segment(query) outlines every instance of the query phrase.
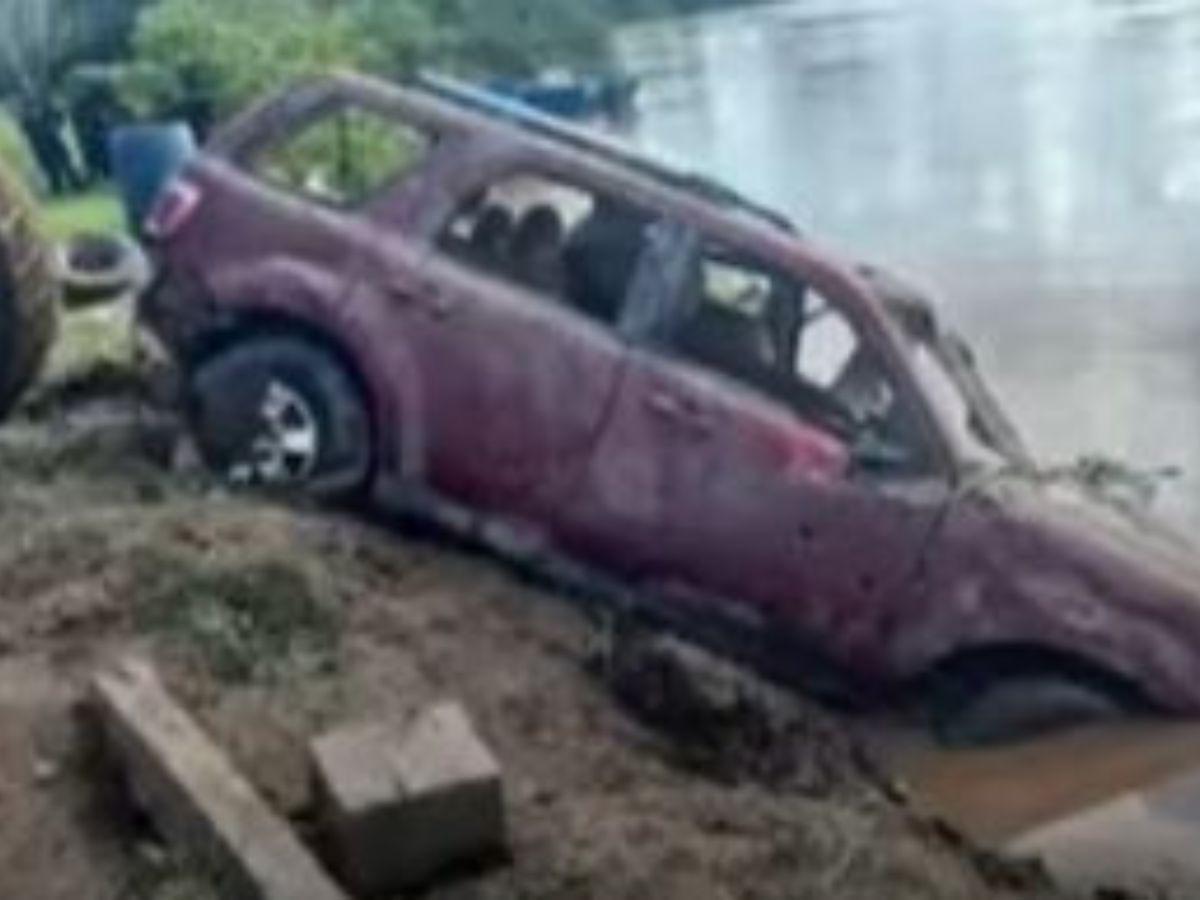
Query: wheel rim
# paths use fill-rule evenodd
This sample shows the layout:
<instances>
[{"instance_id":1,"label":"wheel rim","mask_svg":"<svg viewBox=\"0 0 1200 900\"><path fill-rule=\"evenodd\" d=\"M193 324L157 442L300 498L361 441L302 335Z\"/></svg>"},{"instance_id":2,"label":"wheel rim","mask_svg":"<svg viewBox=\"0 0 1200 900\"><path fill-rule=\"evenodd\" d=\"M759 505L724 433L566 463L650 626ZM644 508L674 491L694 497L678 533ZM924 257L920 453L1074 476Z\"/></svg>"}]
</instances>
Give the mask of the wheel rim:
<instances>
[{"instance_id":1,"label":"wheel rim","mask_svg":"<svg viewBox=\"0 0 1200 900\"><path fill-rule=\"evenodd\" d=\"M247 457L234 464L229 471L230 482L241 485L287 485L305 481L311 477L316 467L320 452L319 426L315 412L303 395L283 382L273 379L267 386L257 412L259 426L247 449Z\"/></svg>"}]
</instances>

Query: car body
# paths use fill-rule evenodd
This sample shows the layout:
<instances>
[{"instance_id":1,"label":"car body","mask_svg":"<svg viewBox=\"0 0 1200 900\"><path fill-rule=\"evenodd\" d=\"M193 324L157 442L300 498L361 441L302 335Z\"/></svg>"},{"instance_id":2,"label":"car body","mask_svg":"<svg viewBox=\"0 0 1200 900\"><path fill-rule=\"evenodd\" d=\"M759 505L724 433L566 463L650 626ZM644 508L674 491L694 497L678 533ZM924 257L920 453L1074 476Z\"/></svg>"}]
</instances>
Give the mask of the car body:
<instances>
[{"instance_id":1,"label":"car body","mask_svg":"<svg viewBox=\"0 0 1200 900\"><path fill-rule=\"evenodd\" d=\"M141 318L189 374L262 334L299 336L333 357L362 401L370 456L333 481L337 489L365 486L383 504L423 510L527 558L572 560L613 577L667 617L758 636L755 652L789 661L820 656L881 692L941 673L1053 671L1134 693L1167 710L1200 712L1200 570L1190 544L1074 478L1042 474L977 372L970 352L915 291L882 272L849 264L731 191L675 172L598 138L441 81L396 87L347 73L298 87L266 101L227 126L164 193L147 225L161 275L141 299ZM354 166L303 162L319 143L310 130L348 112L395 124L423 147L398 172L359 192L331 175ZM521 234L540 223L553 259L524 270L514 261ZM330 146L376 146L345 125Z\"/></svg>"}]
</instances>

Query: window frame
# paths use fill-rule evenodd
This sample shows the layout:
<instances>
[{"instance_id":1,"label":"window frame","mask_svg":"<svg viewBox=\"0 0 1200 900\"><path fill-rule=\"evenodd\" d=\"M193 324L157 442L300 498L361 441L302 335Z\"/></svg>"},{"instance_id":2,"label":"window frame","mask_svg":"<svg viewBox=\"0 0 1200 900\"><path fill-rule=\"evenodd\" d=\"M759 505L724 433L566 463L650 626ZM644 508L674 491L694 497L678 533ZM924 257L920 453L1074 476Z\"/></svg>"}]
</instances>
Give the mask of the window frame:
<instances>
[{"instance_id":1,"label":"window frame","mask_svg":"<svg viewBox=\"0 0 1200 900\"><path fill-rule=\"evenodd\" d=\"M230 156L231 163L244 175L263 188L300 202L343 215L370 215L389 204L390 199L427 169L438 154L442 136L426 123L419 123L370 97L340 91L324 95L289 115L273 117L255 134L242 142ZM257 167L267 155L304 136L306 131L349 111L356 111L368 114L399 132L407 131L424 139L424 151L414 164L397 172L367 192L367 196L356 201L341 202L290 186L265 176Z\"/></svg>"},{"instance_id":2,"label":"window frame","mask_svg":"<svg viewBox=\"0 0 1200 900\"><path fill-rule=\"evenodd\" d=\"M443 246L443 239L472 198L497 186L521 178L537 178L589 196L594 201L603 196L625 204L645 214L648 220L647 235L670 218L651 205L632 200L625 192L591 184L577 173L528 159L506 159L501 166L479 166L473 173L475 177L455 183L443 208L429 221L425 230L429 251L441 261L514 292L544 308L555 310L612 335L627 344L637 345L651 341L652 336L640 334L638 325L633 320L650 301L647 283L653 264L650 258L651 242L648 238L637 262L614 321L606 322L588 315L565 297L556 297L455 255ZM672 298L678 293L679 285L668 286Z\"/></svg>"},{"instance_id":3,"label":"window frame","mask_svg":"<svg viewBox=\"0 0 1200 900\"><path fill-rule=\"evenodd\" d=\"M903 469L884 474L888 477L926 477L940 469L939 448L922 423L920 409L923 399L909 390L874 329L867 326L852 303L847 302L834 291L821 290L820 296L853 330L862 350L875 362L894 394L894 402L901 405L900 415L911 424L913 470ZM688 288L686 278L675 285L676 293L672 302L674 326L654 347L655 352L677 365L689 366L784 410L797 421L830 433L831 427L763 388L743 378L685 354L680 347L681 337L680 331L689 313L696 309L684 293ZM706 249L717 247L724 261L761 272L772 279L781 279L803 287L805 294L812 289L812 283L800 274L771 260L769 255L695 226L684 224L695 239L679 247L680 252L692 254L692 258L679 265L680 270L703 265ZM798 373L792 373L800 384L804 384ZM854 443L834 434L850 446ZM825 391L818 384L813 389Z\"/></svg>"}]
</instances>

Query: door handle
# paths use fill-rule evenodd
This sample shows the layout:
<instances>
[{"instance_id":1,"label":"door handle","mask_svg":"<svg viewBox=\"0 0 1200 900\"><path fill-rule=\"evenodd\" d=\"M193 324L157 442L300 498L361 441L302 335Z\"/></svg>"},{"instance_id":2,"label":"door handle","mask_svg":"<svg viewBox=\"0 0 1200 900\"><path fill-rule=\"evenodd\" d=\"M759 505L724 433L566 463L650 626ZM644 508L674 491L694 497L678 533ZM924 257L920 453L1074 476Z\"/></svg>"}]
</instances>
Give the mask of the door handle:
<instances>
[{"instance_id":1,"label":"door handle","mask_svg":"<svg viewBox=\"0 0 1200 900\"><path fill-rule=\"evenodd\" d=\"M456 312L462 305L460 300L446 293L438 283L430 280L415 278L413 279L397 279L391 282L388 291L393 298L407 306L421 309L433 318L444 319Z\"/></svg>"},{"instance_id":2,"label":"door handle","mask_svg":"<svg viewBox=\"0 0 1200 900\"><path fill-rule=\"evenodd\" d=\"M694 435L704 437L710 435L715 427L713 419L705 413L699 404L666 391L658 390L648 394L646 402L650 411L658 417L675 425L683 427Z\"/></svg>"}]
</instances>

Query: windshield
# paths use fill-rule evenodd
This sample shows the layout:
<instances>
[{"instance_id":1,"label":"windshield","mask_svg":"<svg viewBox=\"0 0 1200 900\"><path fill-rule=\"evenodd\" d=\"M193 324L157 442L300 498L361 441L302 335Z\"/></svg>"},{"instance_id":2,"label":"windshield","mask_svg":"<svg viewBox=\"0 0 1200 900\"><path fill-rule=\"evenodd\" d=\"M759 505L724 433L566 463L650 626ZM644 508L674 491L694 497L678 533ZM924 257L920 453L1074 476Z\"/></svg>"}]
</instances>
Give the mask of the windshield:
<instances>
[{"instance_id":1,"label":"windshield","mask_svg":"<svg viewBox=\"0 0 1200 900\"><path fill-rule=\"evenodd\" d=\"M913 370L934 412L948 432L957 458L968 467L1032 466L1032 459L1018 431L979 372L971 349L960 336L942 327L931 304L909 285L882 271L862 266L859 271L875 288L888 314L901 331Z\"/></svg>"},{"instance_id":2,"label":"windshield","mask_svg":"<svg viewBox=\"0 0 1200 900\"><path fill-rule=\"evenodd\" d=\"M908 345L913 368L926 396L939 418L947 426L957 454L971 466L994 467L1005 463L1005 455L976 430L971 405L957 382L946 369L936 353L927 345L909 338Z\"/></svg>"}]
</instances>

